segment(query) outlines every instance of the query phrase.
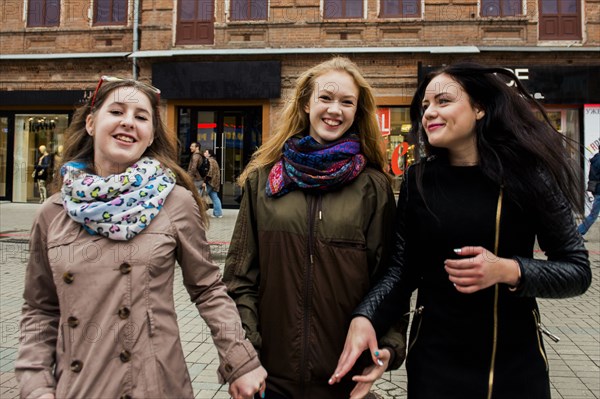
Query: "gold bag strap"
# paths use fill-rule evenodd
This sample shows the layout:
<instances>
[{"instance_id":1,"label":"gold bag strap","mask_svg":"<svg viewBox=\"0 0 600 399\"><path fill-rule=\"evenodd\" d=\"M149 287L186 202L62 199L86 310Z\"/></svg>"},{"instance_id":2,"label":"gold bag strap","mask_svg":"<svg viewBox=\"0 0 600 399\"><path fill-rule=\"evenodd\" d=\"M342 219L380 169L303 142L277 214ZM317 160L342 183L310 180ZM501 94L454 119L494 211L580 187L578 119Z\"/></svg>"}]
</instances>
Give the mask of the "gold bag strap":
<instances>
[{"instance_id":1,"label":"gold bag strap","mask_svg":"<svg viewBox=\"0 0 600 399\"><path fill-rule=\"evenodd\" d=\"M495 284L494 305L494 320L493 343L491 361L488 384L488 392L487 399L491 399L492 397L494 377L494 371L497 347L498 322L497 307L499 292L499 285ZM496 216L495 230L494 253L498 257L499 244L500 228L503 194L503 189L501 185L498 197Z\"/></svg>"},{"instance_id":2,"label":"gold bag strap","mask_svg":"<svg viewBox=\"0 0 600 399\"><path fill-rule=\"evenodd\" d=\"M500 187L500 191L498 197L497 209L496 213L495 236L494 249L494 253L497 257L498 255L499 246L500 224L502 207L503 193L503 189L504 188Z\"/></svg>"}]
</instances>

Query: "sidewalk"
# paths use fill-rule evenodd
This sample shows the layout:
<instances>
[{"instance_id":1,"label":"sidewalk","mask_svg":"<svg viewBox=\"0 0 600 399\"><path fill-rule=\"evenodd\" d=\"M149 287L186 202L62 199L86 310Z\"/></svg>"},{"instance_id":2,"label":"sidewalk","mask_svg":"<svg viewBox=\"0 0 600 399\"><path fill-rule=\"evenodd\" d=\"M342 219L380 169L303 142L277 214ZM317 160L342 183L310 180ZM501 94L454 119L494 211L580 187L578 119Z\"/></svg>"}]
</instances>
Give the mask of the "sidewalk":
<instances>
[{"instance_id":1,"label":"sidewalk","mask_svg":"<svg viewBox=\"0 0 600 399\"><path fill-rule=\"evenodd\" d=\"M599 398L600 386L600 222L597 222L586 236L592 264L593 278L592 285L586 294L575 298L556 300L538 300L546 328L561 338L561 342L555 343L546 339L545 343L550 365L553 399L576 399ZM27 238L33 217L40 204L17 204L4 202L0 204L0 399L19 398L13 371L18 343L18 324L22 299L24 271L28 256ZM183 286L180 271L177 267L174 292L183 348L197 398L229 398L226 386L221 386L217 381L216 372L218 359L210 338L210 333L194 306L189 301L189 297ZM223 266L238 210L225 209L223 219L210 219L211 224L208 235L214 261ZM375 391L385 398L396 399L405 399L406 375L403 367L397 371L385 373L383 378L376 385Z\"/></svg>"}]
</instances>

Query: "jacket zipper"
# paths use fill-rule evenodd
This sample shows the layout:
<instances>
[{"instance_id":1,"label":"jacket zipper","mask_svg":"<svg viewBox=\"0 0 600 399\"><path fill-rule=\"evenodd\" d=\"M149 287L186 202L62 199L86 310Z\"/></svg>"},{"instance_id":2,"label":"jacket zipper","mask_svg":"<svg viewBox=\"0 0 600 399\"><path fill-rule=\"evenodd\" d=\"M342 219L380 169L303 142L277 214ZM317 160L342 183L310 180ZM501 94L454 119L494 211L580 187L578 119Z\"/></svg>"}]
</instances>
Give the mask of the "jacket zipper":
<instances>
[{"instance_id":1,"label":"jacket zipper","mask_svg":"<svg viewBox=\"0 0 600 399\"><path fill-rule=\"evenodd\" d=\"M419 315L419 319L416 331L415 336L412 341L413 342L410 342L407 350L407 354L409 353L416 342L419 336L421 326L423 318L422 314L424 310L424 306L420 306L415 309L404 314L404 316L411 314L409 313L414 313L413 317Z\"/></svg>"},{"instance_id":2,"label":"jacket zipper","mask_svg":"<svg viewBox=\"0 0 600 399\"><path fill-rule=\"evenodd\" d=\"M541 333L551 334L548 336L552 336L557 339L560 340L559 338L550 333L542 326L540 318L535 308L532 312L533 314L536 330L535 328L538 347L539 351L544 361L546 368L547 372L549 368L548 365L548 361L545 353L542 347L542 340ZM554 341L557 342L559 341Z\"/></svg>"},{"instance_id":3,"label":"jacket zipper","mask_svg":"<svg viewBox=\"0 0 600 399\"><path fill-rule=\"evenodd\" d=\"M498 323L498 311L499 289L499 285L495 283L494 292L493 315L493 328L492 349L488 385L488 392L487 399L492 399L495 368L495 362L497 349ZM498 198L495 227L495 231L494 254L498 257L499 245L500 225L502 205L503 191L501 186Z\"/></svg>"},{"instance_id":4,"label":"jacket zipper","mask_svg":"<svg viewBox=\"0 0 600 399\"><path fill-rule=\"evenodd\" d=\"M307 270L305 275L303 291L304 295L303 324L304 333L302 339L302 359L300 367L300 381L303 391L305 390L308 382L307 369L309 340L310 334L310 323L312 284L312 275L314 264L314 240L317 211L320 220L322 217L321 211L318 209L320 205L320 196L317 198L307 194L308 202L308 228L307 247L308 259Z\"/></svg>"}]
</instances>

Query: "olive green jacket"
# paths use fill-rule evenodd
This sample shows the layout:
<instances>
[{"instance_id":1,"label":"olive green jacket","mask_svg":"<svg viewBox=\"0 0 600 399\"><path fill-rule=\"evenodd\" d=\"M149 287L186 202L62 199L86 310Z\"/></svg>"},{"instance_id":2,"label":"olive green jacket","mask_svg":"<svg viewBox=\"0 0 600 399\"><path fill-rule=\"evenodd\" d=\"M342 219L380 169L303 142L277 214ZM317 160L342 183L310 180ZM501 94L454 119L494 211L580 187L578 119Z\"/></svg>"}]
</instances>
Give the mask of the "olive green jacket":
<instances>
[{"instance_id":1,"label":"olive green jacket","mask_svg":"<svg viewBox=\"0 0 600 399\"><path fill-rule=\"evenodd\" d=\"M327 384L342 351L353 311L389 264L390 241L394 230L395 201L388 179L380 172L368 167L353 181L340 190L324 193L313 193L297 190L278 198L267 197L265 191L269 169L263 168L251 174L245 184L243 197L226 262L224 277L231 297L235 300L247 335L261 356L261 362L269 374L266 386L290 398L309 398L348 397L354 383L348 379L331 387ZM406 324L400 322L381 340L380 345L393 348L393 367L398 367L404 361Z\"/></svg>"}]
</instances>

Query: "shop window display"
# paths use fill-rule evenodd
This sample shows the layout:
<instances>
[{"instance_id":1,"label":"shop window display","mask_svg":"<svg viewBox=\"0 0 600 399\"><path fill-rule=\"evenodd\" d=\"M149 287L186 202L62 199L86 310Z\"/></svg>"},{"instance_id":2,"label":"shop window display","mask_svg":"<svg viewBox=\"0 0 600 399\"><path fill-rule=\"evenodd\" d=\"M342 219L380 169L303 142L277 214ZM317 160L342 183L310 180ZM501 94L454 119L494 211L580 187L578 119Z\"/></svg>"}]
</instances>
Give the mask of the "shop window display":
<instances>
[{"instance_id":1,"label":"shop window display","mask_svg":"<svg viewBox=\"0 0 600 399\"><path fill-rule=\"evenodd\" d=\"M64 132L68 125L68 114L16 114L15 120L14 166L13 171L13 202L39 202L41 198L39 190L39 184L35 184L34 170L41 156L40 148L44 147L50 158L45 187L49 187L54 177L53 169L56 159L60 159L62 147L64 143ZM53 193L47 192L48 197Z\"/></svg>"},{"instance_id":2,"label":"shop window display","mask_svg":"<svg viewBox=\"0 0 600 399\"><path fill-rule=\"evenodd\" d=\"M415 161L414 145L408 135L410 130L410 119L408 107L380 107L378 110L378 118L389 165L389 172L394 176L393 186L394 192L398 194L405 170Z\"/></svg>"},{"instance_id":3,"label":"shop window display","mask_svg":"<svg viewBox=\"0 0 600 399\"><path fill-rule=\"evenodd\" d=\"M558 109L550 108L546 110L549 118L552 124L556 129L558 131L566 136L576 144L574 148L578 148L579 142L580 127L579 110L577 109L568 108ZM571 154L573 165L579 165L579 153L575 152ZM541 114L538 114L541 119Z\"/></svg>"}]
</instances>

